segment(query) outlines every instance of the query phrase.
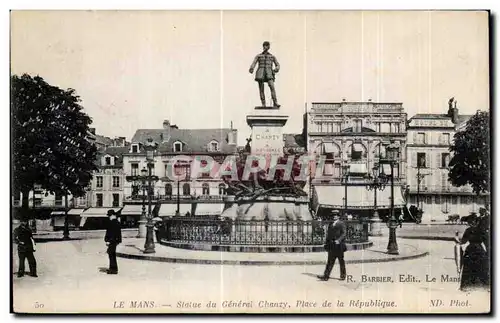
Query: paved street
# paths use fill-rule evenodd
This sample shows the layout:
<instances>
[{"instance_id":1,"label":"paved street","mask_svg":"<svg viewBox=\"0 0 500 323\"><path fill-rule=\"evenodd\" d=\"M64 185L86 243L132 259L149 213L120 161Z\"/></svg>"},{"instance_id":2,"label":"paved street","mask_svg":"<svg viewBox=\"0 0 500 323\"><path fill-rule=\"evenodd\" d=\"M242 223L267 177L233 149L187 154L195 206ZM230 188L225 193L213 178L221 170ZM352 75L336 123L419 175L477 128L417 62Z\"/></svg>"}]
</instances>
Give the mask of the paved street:
<instances>
[{"instance_id":1,"label":"paved street","mask_svg":"<svg viewBox=\"0 0 500 323\"><path fill-rule=\"evenodd\" d=\"M384 311L403 312L453 311L458 312L475 310L483 311L488 309L488 292L480 292L476 295L457 292L457 282L441 282L441 275L457 276L453 258L453 243L437 241L419 241L420 248L429 250L431 255L418 259L376 264L348 265L348 274L352 275L352 281L343 282L333 278L326 282L319 282L315 276L323 271L324 267L319 265L303 266L230 266L164 263L124 259L119 259L120 274L116 276L107 275L99 270L108 266L104 245L100 239L39 243L36 254L39 267L39 278L26 277L14 279L14 306L17 311L55 311L59 312L88 311L110 312L119 311L178 312L182 311L215 312L277 312L282 311L325 312L376 312L389 305L381 303L374 307L363 307L355 301L395 301L394 307L389 307ZM362 282L363 277L384 277L385 282ZM413 275L416 281L410 282L398 282L403 274ZM249 302L245 308L243 303L233 307L227 302L222 306L223 301ZM208 300L216 303L214 308L206 308ZM334 267L332 277L338 278L338 267ZM325 300L331 302L330 307L320 307ZM425 282L427 274L429 279L436 278L436 282ZM283 308L277 308L279 302L286 302ZM338 300L344 301L344 307L339 307ZM457 300L455 306L450 307L450 302ZM13 266L17 271L17 256ZM412 277L404 276L406 280L411 281ZM458 301L464 301L460 307Z\"/></svg>"}]
</instances>

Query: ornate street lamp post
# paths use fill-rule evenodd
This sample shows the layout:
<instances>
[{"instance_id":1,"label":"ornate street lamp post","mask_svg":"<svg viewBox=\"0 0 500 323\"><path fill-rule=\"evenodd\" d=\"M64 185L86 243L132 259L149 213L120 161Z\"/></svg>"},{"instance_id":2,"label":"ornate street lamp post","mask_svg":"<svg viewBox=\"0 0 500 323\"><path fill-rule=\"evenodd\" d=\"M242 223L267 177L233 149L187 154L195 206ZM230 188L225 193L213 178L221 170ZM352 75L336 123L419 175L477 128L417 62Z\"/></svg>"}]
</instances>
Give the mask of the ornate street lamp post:
<instances>
[{"instance_id":1,"label":"ornate street lamp post","mask_svg":"<svg viewBox=\"0 0 500 323\"><path fill-rule=\"evenodd\" d=\"M397 162L399 150L399 145L391 141L391 144L387 146L386 150L387 152L387 159L379 161L382 164L389 164L391 171L390 175L391 187L391 199L390 214L390 218L387 223L389 230L389 240L387 248L387 254L399 254L398 249L396 234L396 228L398 227L399 223L395 216L394 203L394 167Z\"/></svg>"},{"instance_id":2,"label":"ornate street lamp post","mask_svg":"<svg viewBox=\"0 0 500 323\"><path fill-rule=\"evenodd\" d=\"M144 146L146 153L146 158L147 168L145 167L141 170L141 174L139 175L126 176L126 180L135 183L140 183L140 189L142 189L142 211L141 218L139 222L139 232L138 237L144 237L143 228L141 231L141 226L146 222L145 226L146 228L146 235L144 249L144 253L155 253L155 248L153 236L153 226L154 228L152 212L152 184L159 180L158 176L152 175L152 170L154 166L154 152L159 145L149 138L147 142ZM148 210L146 213L146 193L148 200Z\"/></svg>"},{"instance_id":3,"label":"ornate street lamp post","mask_svg":"<svg viewBox=\"0 0 500 323\"><path fill-rule=\"evenodd\" d=\"M369 174L368 176L369 182L367 186L366 186L369 191L374 191L374 209L372 223L372 236L382 236L380 224L381 220L378 214L377 207L377 190L382 192L385 188L388 181L388 177L385 174L382 166L376 163L372 170L373 175Z\"/></svg>"},{"instance_id":4,"label":"ornate street lamp post","mask_svg":"<svg viewBox=\"0 0 500 323\"><path fill-rule=\"evenodd\" d=\"M348 182L350 165L346 164L345 164L342 166L343 174L341 179L343 183L345 188L344 197L344 205L343 218L345 219L347 216L347 210L348 206L347 202L347 198Z\"/></svg>"},{"instance_id":5,"label":"ornate street lamp post","mask_svg":"<svg viewBox=\"0 0 500 323\"><path fill-rule=\"evenodd\" d=\"M144 248L144 253L155 253L154 234L154 228L152 212L152 192L153 194L152 184L159 180L158 176L152 175L152 170L154 166L154 153L158 145L158 144L151 139L148 139L147 143L144 145L146 152L146 158L148 170L147 180L148 210L146 228L146 238Z\"/></svg>"}]
</instances>

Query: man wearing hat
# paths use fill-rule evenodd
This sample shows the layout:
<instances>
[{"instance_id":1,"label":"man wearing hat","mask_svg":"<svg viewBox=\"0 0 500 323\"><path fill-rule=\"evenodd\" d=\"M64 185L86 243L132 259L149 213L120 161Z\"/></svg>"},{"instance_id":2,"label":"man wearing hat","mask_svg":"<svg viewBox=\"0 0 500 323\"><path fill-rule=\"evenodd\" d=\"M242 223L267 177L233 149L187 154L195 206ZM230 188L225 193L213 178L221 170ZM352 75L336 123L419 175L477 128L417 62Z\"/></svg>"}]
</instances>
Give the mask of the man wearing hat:
<instances>
[{"instance_id":1,"label":"man wearing hat","mask_svg":"<svg viewBox=\"0 0 500 323\"><path fill-rule=\"evenodd\" d=\"M326 267L323 276L317 276L320 280L327 281L329 278L334 265L337 258L339 259L340 267L340 279L345 281L346 277L346 270L344 258L344 252L347 250L345 242L346 227L344 222L340 220L339 210L334 210L332 213L332 220L333 221L329 222L325 244L325 248L328 253L328 257Z\"/></svg>"},{"instance_id":2,"label":"man wearing hat","mask_svg":"<svg viewBox=\"0 0 500 323\"><path fill-rule=\"evenodd\" d=\"M14 230L14 241L18 246L19 267L17 275L19 277L23 277L25 273L25 264L26 258L28 261L30 271L29 275L33 277L38 277L37 275L36 260L34 256L35 246L34 242L31 228L29 227L27 219L23 218L19 227Z\"/></svg>"},{"instance_id":3,"label":"man wearing hat","mask_svg":"<svg viewBox=\"0 0 500 323\"><path fill-rule=\"evenodd\" d=\"M120 224L117 218L117 216L114 210L109 210L107 213L109 219L108 223L108 227L106 231L105 237L105 241L108 248L107 251L109 258L109 268L107 271L108 274L118 274L118 269L116 257L116 248L118 244L122 242L122 238Z\"/></svg>"},{"instance_id":4,"label":"man wearing hat","mask_svg":"<svg viewBox=\"0 0 500 323\"><path fill-rule=\"evenodd\" d=\"M270 48L270 44L267 40L263 44L263 52L257 55L254 59L249 70L250 73L253 73L256 65L258 62L258 67L255 76L255 81L257 81L259 86L259 90L262 106L266 106L265 96L264 91L264 83L268 83L270 89L273 102L275 108L279 108L280 106L277 99L274 83L275 79L275 73L279 73L280 66L275 56L268 52Z\"/></svg>"}]
</instances>

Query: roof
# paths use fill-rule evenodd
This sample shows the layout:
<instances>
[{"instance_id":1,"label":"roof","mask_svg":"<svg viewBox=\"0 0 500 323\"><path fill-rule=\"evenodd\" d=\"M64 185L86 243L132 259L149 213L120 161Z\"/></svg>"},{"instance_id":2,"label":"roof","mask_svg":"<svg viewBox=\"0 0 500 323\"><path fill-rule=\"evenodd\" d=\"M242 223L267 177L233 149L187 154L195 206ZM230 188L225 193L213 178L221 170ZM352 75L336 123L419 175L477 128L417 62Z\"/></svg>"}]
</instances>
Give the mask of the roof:
<instances>
[{"instance_id":1,"label":"roof","mask_svg":"<svg viewBox=\"0 0 500 323\"><path fill-rule=\"evenodd\" d=\"M450 117L446 114L417 114L410 118L410 120L413 119L450 119Z\"/></svg>"},{"instance_id":2,"label":"roof","mask_svg":"<svg viewBox=\"0 0 500 323\"><path fill-rule=\"evenodd\" d=\"M302 134L283 134L284 143L284 147L287 148L303 148L306 146L305 145Z\"/></svg>"},{"instance_id":3,"label":"roof","mask_svg":"<svg viewBox=\"0 0 500 323\"><path fill-rule=\"evenodd\" d=\"M111 138L104 136L96 134L95 137L95 141L98 143L108 146L113 144L113 140Z\"/></svg>"},{"instance_id":4,"label":"roof","mask_svg":"<svg viewBox=\"0 0 500 323\"><path fill-rule=\"evenodd\" d=\"M459 115L458 118L457 124L461 124L466 122L472 117L474 116L472 115Z\"/></svg>"},{"instance_id":5,"label":"roof","mask_svg":"<svg viewBox=\"0 0 500 323\"><path fill-rule=\"evenodd\" d=\"M114 156L115 158L115 165L110 167L120 167L123 165L123 154L128 153L130 149L130 146L123 146L119 147L113 146L114 147L109 147L102 149L97 152L97 163L98 167L108 167L110 166L104 166L100 165L100 162L102 157L107 155Z\"/></svg>"},{"instance_id":6,"label":"roof","mask_svg":"<svg viewBox=\"0 0 500 323\"><path fill-rule=\"evenodd\" d=\"M208 152L208 144L215 139L219 144L219 152L222 153L229 154L236 153L236 144L229 144L229 137L231 132L235 132L235 137L232 142L237 143L236 130L228 128L216 129L183 129L171 128L169 129L138 129L132 138L131 143L145 143L150 138L159 143L158 149L160 153L173 152L173 144L177 141L182 142L185 146L182 152L195 153L204 153Z\"/></svg>"}]
</instances>

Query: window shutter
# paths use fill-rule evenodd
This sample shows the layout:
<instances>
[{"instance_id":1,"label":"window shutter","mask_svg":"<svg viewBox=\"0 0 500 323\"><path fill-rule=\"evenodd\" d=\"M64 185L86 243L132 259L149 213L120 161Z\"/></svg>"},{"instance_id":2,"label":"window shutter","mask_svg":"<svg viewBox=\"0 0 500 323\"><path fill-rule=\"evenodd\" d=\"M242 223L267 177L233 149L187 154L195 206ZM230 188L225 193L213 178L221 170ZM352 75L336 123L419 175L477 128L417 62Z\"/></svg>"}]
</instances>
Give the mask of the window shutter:
<instances>
[{"instance_id":1,"label":"window shutter","mask_svg":"<svg viewBox=\"0 0 500 323\"><path fill-rule=\"evenodd\" d=\"M411 165L409 166L413 167L417 167L418 166L417 161L417 152L411 152Z\"/></svg>"},{"instance_id":2,"label":"window shutter","mask_svg":"<svg viewBox=\"0 0 500 323\"><path fill-rule=\"evenodd\" d=\"M413 138L413 144L417 144L418 142L418 134L415 132L414 131Z\"/></svg>"},{"instance_id":3,"label":"window shutter","mask_svg":"<svg viewBox=\"0 0 500 323\"><path fill-rule=\"evenodd\" d=\"M447 198L444 194L441 199L441 211L444 213L448 212L447 211Z\"/></svg>"},{"instance_id":4,"label":"window shutter","mask_svg":"<svg viewBox=\"0 0 500 323\"><path fill-rule=\"evenodd\" d=\"M435 168L440 168L442 166L441 161L442 154L441 153L437 153L436 156L436 161Z\"/></svg>"},{"instance_id":5,"label":"window shutter","mask_svg":"<svg viewBox=\"0 0 500 323\"><path fill-rule=\"evenodd\" d=\"M426 153L425 158L426 156L426 167L428 168L432 168L431 162L430 153Z\"/></svg>"}]
</instances>

